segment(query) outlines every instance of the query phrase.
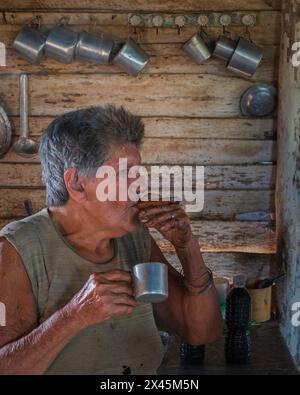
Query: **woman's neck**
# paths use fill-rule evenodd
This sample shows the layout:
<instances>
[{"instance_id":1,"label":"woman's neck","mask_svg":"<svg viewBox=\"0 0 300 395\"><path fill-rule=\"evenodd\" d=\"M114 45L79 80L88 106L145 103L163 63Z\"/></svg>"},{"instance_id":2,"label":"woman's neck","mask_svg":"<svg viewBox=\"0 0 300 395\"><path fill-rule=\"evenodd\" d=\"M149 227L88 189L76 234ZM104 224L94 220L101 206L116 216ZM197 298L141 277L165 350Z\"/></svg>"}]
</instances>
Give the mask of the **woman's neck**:
<instances>
[{"instance_id":1,"label":"woman's neck","mask_svg":"<svg viewBox=\"0 0 300 395\"><path fill-rule=\"evenodd\" d=\"M61 234L74 249L83 257L96 263L104 263L110 260L114 255L114 248L113 237L108 230L93 226L93 223L86 214L82 212L83 208L78 208L70 207L68 203L63 206L57 207L49 207L48 210L54 223Z\"/></svg>"}]
</instances>

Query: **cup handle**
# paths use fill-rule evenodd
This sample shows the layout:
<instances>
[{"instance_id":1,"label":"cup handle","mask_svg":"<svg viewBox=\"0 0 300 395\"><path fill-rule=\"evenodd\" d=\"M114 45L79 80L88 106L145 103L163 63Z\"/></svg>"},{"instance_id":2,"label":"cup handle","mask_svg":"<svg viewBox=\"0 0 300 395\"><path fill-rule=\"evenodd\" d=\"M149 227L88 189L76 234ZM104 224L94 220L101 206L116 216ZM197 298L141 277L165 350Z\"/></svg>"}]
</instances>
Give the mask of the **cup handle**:
<instances>
[{"instance_id":1,"label":"cup handle","mask_svg":"<svg viewBox=\"0 0 300 395\"><path fill-rule=\"evenodd\" d=\"M245 30L244 37L248 39L249 42L254 44L253 39L252 41L251 34L249 28L249 26L246 26Z\"/></svg>"},{"instance_id":2,"label":"cup handle","mask_svg":"<svg viewBox=\"0 0 300 395\"><path fill-rule=\"evenodd\" d=\"M231 39L231 35L230 31L226 30L226 26L224 24L223 27L223 35L228 38Z\"/></svg>"},{"instance_id":3,"label":"cup handle","mask_svg":"<svg viewBox=\"0 0 300 395\"><path fill-rule=\"evenodd\" d=\"M31 27L32 25L36 27L39 31L41 24L42 16L38 15L34 16L28 20L28 22L24 25ZM36 20L36 23L33 22Z\"/></svg>"}]
</instances>

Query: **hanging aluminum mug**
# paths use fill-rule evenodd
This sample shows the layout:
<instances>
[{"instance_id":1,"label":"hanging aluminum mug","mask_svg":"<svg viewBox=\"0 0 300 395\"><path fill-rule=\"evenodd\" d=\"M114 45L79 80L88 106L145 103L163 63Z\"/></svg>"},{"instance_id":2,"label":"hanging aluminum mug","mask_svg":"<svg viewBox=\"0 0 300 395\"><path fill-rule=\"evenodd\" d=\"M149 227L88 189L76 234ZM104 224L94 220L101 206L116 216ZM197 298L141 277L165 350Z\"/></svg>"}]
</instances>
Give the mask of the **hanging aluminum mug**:
<instances>
[{"instance_id":1,"label":"hanging aluminum mug","mask_svg":"<svg viewBox=\"0 0 300 395\"><path fill-rule=\"evenodd\" d=\"M166 264L157 262L151 262L149 263L140 263L134 266L133 267L133 280L134 284L135 296L136 300L141 302L156 303L162 302L168 298L168 269Z\"/></svg>"},{"instance_id":2,"label":"hanging aluminum mug","mask_svg":"<svg viewBox=\"0 0 300 395\"><path fill-rule=\"evenodd\" d=\"M129 38L114 58L113 63L120 66L127 72L132 75L136 75L146 66L150 59L150 56L131 38Z\"/></svg>"},{"instance_id":3,"label":"hanging aluminum mug","mask_svg":"<svg viewBox=\"0 0 300 395\"><path fill-rule=\"evenodd\" d=\"M250 39L250 41L244 38L245 37L240 37L237 43L236 48L227 66L228 69L232 71L245 77L252 77L256 71L263 58L263 49L254 44Z\"/></svg>"},{"instance_id":4,"label":"hanging aluminum mug","mask_svg":"<svg viewBox=\"0 0 300 395\"><path fill-rule=\"evenodd\" d=\"M218 40L216 41L215 46L213 53L214 57L225 61L228 62L232 56L237 45L237 41L233 40L229 37L225 35L221 35L223 36L219 36Z\"/></svg>"},{"instance_id":5,"label":"hanging aluminum mug","mask_svg":"<svg viewBox=\"0 0 300 395\"><path fill-rule=\"evenodd\" d=\"M46 39L46 35L40 31L40 23L41 17L35 17L24 26L15 39L12 46L20 55L30 62L34 64L39 64L44 54L44 50ZM35 27L31 26L32 22L36 19L38 22Z\"/></svg>"},{"instance_id":6,"label":"hanging aluminum mug","mask_svg":"<svg viewBox=\"0 0 300 395\"><path fill-rule=\"evenodd\" d=\"M48 35L45 45L45 51L46 55L64 63L69 63L73 61L75 56L75 51L78 40L78 33L66 27L62 23L58 26L53 28ZM64 19L62 17L61 21Z\"/></svg>"},{"instance_id":7,"label":"hanging aluminum mug","mask_svg":"<svg viewBox=\"0 0 300 395\"><path fill-rule=\"evenodd\" d=\"M208 35L203 31L201 31L192 36L184 45L183 48L186 53L198 64L201 64L208 60L212 55L212 53L210 47L210 41Z\"/></svg>"},{"instance_id":8,"label":"hanging aluminum mug","mask_svg":"<svg viewBox=\"0 0 300 395\"><path fill-rule=\"evenodd\" d=\"M80 59L97 63L102 64L108 64L110 61L112 56L112 52L114 45L114 40L109 36L103 33L93 34L86 32L80 32L79 39L76 48L76 57Z\"/></svg>"}]
</instances>

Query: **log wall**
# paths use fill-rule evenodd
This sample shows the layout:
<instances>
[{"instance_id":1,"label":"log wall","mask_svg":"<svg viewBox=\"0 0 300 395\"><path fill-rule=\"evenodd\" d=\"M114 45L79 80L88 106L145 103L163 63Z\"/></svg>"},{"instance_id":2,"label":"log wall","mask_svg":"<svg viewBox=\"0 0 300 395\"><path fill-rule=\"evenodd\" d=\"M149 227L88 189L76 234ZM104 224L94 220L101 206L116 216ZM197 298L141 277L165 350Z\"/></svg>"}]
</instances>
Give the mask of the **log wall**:
<instances>
[{"instance_id":1,"label":"log wall","mask_svg":"<svg viewBox=\"0 0 300 395\"><path fill-rule=\"evenodd\" d=\"M253 275L267 274L276 248L274 223L271 218L274 211L274 196L276 165L276 118L262 119L250 119L242 117L239 108L239 100L242 93L254 83L264 82L277 84L280 34L280 1L247 0L218 0L156 1L63 0L33 1L1 0L0 5L0 39L7 46L7 66L0 68L0 103L6 110L13 126L14 140L19 136L18 78L21 72L29 73L30 107L30 132L34 138L38 138L47 124L56 116L64 112L85 106L111 103L122 105L143 118L146 126L146 138L142 153L145 164L192 165L205 165L205 206L202 212L193 214L192 224L208 263L220 274L230 276L239 271ZM67 65L45 58L39 66L33 66L17 55L11 47L14 38L24 23L34 15L41 15L46 26L55 25L62 16L69 16L73 29L91 28L91 14L99 20L95 31L102 29L124 39L133 32L127 23L127 12L142 12L195 13L207 11L218 12L249 11L257 13L257 24L251 31L253 40L264 48L264 59L253 79L240 78L227 70L221 61L213 59L202 65L195 64L182 50L183 43L195 32L195 28L185 27L178 35L176 29L164 28L157 32L152 28L138 28L138 39L145 50L151 54L150 65L137 77L128 76L116 66L101 66L78 61ZM39 159L24 159L11 151L0 160L0 227L13 219L25 216L23 204L24 199L31 199L35 212L44 206L44 192L40 177ZM175 260L171 246L156 235L160 245L171 261ZM262 213L255 221L250 215L241 220L240 215L249 212ZM211 35L217 37L222 28L212 27L207 29ZM235 26L230 29L235 37L242 32L244 28Z\"/></svg>"}]
</instances>

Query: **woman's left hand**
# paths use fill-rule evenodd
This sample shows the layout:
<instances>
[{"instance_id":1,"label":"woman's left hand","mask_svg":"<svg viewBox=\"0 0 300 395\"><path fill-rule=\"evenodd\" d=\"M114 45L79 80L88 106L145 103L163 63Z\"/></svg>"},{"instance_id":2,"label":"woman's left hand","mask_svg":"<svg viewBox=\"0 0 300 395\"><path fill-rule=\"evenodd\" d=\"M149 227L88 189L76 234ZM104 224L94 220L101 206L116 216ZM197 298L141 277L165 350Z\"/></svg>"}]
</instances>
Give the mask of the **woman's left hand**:
<instances>
[{"instance_id":1,"label":"woman's left hand","mask_svg":"<svg viewBox=\"0 0 300 395\"><path fill-rule=\"evenodd\" d=\"M179 203L173 203L167 206L157 207L152 207L146 208L140 211L139 216L140 220L144 222L146 226L154 228L160 232L164 238L165 238L173 244L175 248L184 248L193 237L191 229L189 217L185 211L183 206Z\"/></svg>"}]
</instances>

